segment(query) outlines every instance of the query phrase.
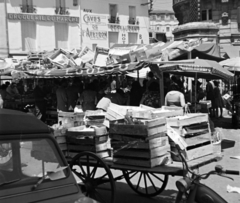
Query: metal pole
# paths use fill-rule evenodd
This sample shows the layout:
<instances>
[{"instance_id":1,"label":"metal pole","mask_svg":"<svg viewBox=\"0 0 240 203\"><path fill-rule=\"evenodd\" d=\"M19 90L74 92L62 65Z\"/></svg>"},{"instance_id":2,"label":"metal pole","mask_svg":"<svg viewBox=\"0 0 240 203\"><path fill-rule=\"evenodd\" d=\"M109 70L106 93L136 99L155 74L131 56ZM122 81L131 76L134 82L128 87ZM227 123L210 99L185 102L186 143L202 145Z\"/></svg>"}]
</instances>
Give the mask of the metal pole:
<instances>
[{"instance_id":1,"label":"metal pole","mask_svg":"<svg viewBox=\"0 0 240 203\"><path fill-rule=\"evenodd\" d=\"M197 76L197 72L196 71L195 78L195 114L197 110L197 80L198 80Z\"/></svg>"},{"instance_id":2,"label":"metal pole","mask_svg":"<svg viewBox=\"0 0 240 203\"><path fill-rule=\"evenodd\" d=\"M79 4L80 10L80 33L81 31L80 38L81 36L80 40L81 46L81 51L83 48L83 35L82 22L82 9L81 11L82 7L82 6L81 2L82 4L81 0L80 0Z\"/></svg>"},{"instance_id":3,"label":"metal pole","mask_svg":"<svg viewBox=\"0 0 240 203\"><path fill-rule=\"evenodd\" d=\"M4 0L5 12L5 16L6 30L6 38L7 42L6 40L7 48L7 57L9 57L10 50L9 45L9 32L8 27L7 12L7 4L6 0Z\"/></svg>"}]
</instances>

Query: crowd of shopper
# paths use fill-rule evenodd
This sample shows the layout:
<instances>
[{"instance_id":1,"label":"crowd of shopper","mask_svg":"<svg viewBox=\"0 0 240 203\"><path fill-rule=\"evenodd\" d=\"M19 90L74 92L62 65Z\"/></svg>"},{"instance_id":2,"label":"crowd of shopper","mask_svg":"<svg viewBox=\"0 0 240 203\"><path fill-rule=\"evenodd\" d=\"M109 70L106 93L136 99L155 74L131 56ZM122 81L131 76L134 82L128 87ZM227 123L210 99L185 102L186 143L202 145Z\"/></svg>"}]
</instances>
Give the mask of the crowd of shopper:
<instances>
[{"instance_id":1,"label":"crowd of shopper","mask_svg":"<svg viewBox=\"0 0 240 203\"><path fill-rule=\"evenodd\" d=\"M33 82L32 89L32 94L34 102L41 114L41 118L44 122L46 119L46 113L48 106L49 100L52 100L53 105L58 112L73 112L75 107L81 107L84 112L88 110L95 110L98 102L104 97L109 98L111 102L119 105L138 106L141 104L158 109L161 105L160 87L158 78L150 71L147 78L140 82L140 80L125 76L110 76L93 78L74 78L52 79L49 85L49 80L41 79ZM164 105L169 106L176 106L185 107L189 101L189 92L187 86L187 82L181 77L164 73L164 99ZM210 117L222 117L222 110L223 104L218 81L208 81L207 79L206 92L202 90L200 81L197 84L197 102L205 97L212 102L212 107L210 110ZM18 98L26 91L23 83L7 82L0 87L0 93L2 101L0 99L0 106L4 106L3 103L5 100ZM193 82L193 92L195 89L195 82ZM218 109L220 109L220 116L219 113ZM195 103L195 98L193 100Z\"/></svg>"}]
</instances>

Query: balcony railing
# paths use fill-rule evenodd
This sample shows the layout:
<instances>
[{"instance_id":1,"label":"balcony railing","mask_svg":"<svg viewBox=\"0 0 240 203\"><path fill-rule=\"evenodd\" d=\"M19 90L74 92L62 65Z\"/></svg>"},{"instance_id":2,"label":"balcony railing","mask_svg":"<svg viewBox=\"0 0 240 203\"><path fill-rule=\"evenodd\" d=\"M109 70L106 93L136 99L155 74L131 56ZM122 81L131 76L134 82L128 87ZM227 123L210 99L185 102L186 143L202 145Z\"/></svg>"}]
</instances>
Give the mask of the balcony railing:
<instances>
[{"instance_id":1,"label":"balcony railing","mask_svg":"<svg viewBox=\"0 0 240 203\"><path fill-rule=\"evenodd\" d=\"M68 8L64 7L56 7L55 12L55 14L60 15L69 15L70 14L68 10Z\"/></svg>"},{"instance_id":2,"label":"balcony railing","mask_svg":"<svg viewBox=\"0 0 240 203\"><path fill-rule=\"evenodd\" d=\"M20 10L21 8L22 13L36 13L36 9L35 6L31 5L20 5Z\"/></svg>"},{"instance_id":3,"label":"balcony railing","mask_svg":"<svg viewBox=\"0 0 240 203\"><path fill-rule=\"evenodd\" d=\"M139 23L138 19L134 18L129 18L128 23L128 24L135 25L139 25Z\"/></svg>"},{"instance_id":4,"label":"balcony railing","mask_svg":"<svg viewBox=\"0 0 240 203\"><path fill-rule=\"evenodd\" d=\"M108 20L110 24L111 23L118 24L120 23L119 17L110 16Z\"/></svg>"}]
</instances>

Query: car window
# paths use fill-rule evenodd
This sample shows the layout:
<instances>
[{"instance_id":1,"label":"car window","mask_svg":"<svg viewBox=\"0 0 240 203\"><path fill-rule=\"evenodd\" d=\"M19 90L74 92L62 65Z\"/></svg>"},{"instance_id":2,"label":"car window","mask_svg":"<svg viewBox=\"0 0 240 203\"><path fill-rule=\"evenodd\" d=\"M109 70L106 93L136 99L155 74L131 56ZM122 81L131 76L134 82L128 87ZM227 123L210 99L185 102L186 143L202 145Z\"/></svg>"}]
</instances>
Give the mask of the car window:
<instances>
[{"instance_id":1,"label":"car window","mask_svg":"<svg viewBox=\"0 0 240 203\"><path fill-rule=\"evenodd\" d=\"M63 163L53 143L50 139L33 139L35 140L7 141L0 141L0 185L4 182L11 182L16 180L33 179L34 177L34 181L38 177L46 176L46 179L50 179L53 180L48 174L54 174L54 180L58 180L66 177L65 168Z\"/></svg>"},{"instance_id":2,"label":"car window","mask_svg":"<svg viewBox=\"0 0 240 203\"><path fill-rule=\"evenodd\" d=\"M61 163L60 157L59 157L53 144L50 140L44 139L40 139L42 140L27 141L21 142L20 145L21 165L21 169L23 174L29 177L42 177L44 173L45 174L57 171L59 167L63 167L63 163ZM65 175L63 171L62 171L61 175L59 172L59 179L65 177Z\"/></svg>"}]
</instances>

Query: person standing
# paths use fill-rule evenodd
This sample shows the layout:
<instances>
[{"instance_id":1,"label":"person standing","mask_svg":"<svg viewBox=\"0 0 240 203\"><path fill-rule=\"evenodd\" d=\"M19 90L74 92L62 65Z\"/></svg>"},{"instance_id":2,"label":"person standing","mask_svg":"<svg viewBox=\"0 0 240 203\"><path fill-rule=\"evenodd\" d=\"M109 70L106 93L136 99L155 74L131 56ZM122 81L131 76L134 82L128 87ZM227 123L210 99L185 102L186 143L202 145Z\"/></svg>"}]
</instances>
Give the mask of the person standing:
<instances>
[{"instance_id":1,"label":"person standing","mask_svg":"<svg viewBox=\"0 0 240 203\"><path fill-rule=\"evenodd\" d=\"M97 99L97 93L94 89L94 85L95 84L91 83L89 84L88 84L86 88L82 93L80 96L80 100L82 103L82 108L84 112L87 110L94 110L96 109Z\"/></svg>"},{"instance_id":2,"label":"person standing","mask_svg":"<svg viewBox=\"0 0 240 203\"><path fill-rule=\"evenodd\" d=\"M138 81L134 81L132 84L132 85L129 96L128 101L129 99L128 104L131 106L139 106L143 93L143 90L139 82Z\"/></svg>"},{"instance_id":3,"label":"person standing","mask_svg":"<svg viewBox=\"0 0 240 203\"><path fill-rule=\"evenodd\" d=\"M67 98L67 105L68 111L73 112L76 105L77 104L78 96L80 96L80 94L78 90L78 86L77 88L75 80L70 79L69 83L67 84L69 85L66 90Z\"/></svg>"},{"instance_id":4,"label":"person standing","mask_svg":"<svg viewBox=\"0 0 240 203\"><path fill-rule=\"evenodd\" d=\"M214 100L214 109L216 117L218 118L218 108L220 108L220 114L219 118L223 118L222 113L223 115L223 102L219 87L219 82L217 81L215 81L213 82L215 86L213 90Z\"/></svg>"},{"instance_id":5,"label":"person standing","mask_svg":"<svg viewBox=\"0 0 240 203\"><path fill-rule=\"evenodd\" d=\"M66 112L68 111L67 100L67 95L66 91L67 83L66 79L63 79L63 80L59 82L59 86L56 91L57 103L57 110L60 111Z\"/></svg>"},{"instance_id":6,"label":"person standing","mask_svg":"<svg viewBox=\"0 0 240 203\"><path fill-rule=\"evenodd\" d=\"M207 82L206 89L206 99L210 101L211 101L211 103L212 107L210 108L209 109L210 113L210 117L214 117L215 115L215 111L213 107L214 105L214 94L213 92L214 86L213 82L207 79L206 82Z\"/></svg>"},{"instance_id":7,"label":"person standing","mask_svg":"<svg viewBox=\"0 0 240 203\"><path fill-rule=\"evenodd\" d=\"M44 123L46 120L46 99L47 101L46 95L47 95L45 87L44 89L44 84L43 80L39 80L37 85L36 86L33 91L34 98L35 100L35 104L38 108L41 114L42 114L41 119Z\"/></svg>"},{"instance_id":8,"label":"person standing","mask_svg":"<svg viewBox=\"0 0 240 203\"><path fill-rule=\"evenodd\" d=\"M174 83L170 85L170 90L165 97L165 106L177 106L185 108L186 106L184 95L180 90L179 86L176 84Z\"/></svg>"}]
</instances>

